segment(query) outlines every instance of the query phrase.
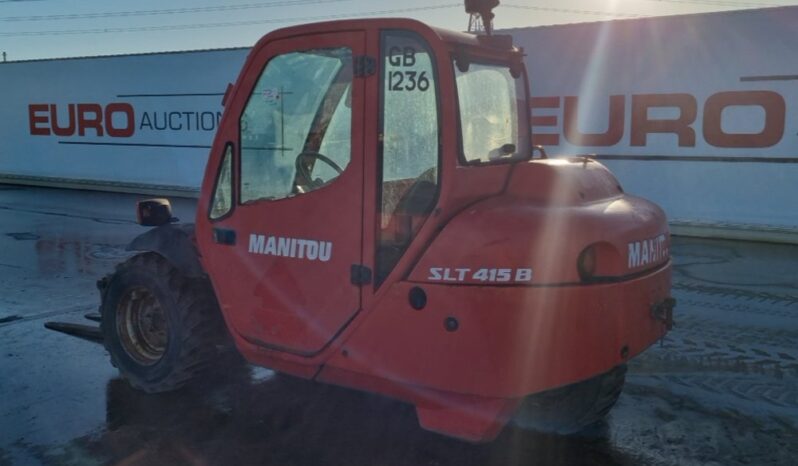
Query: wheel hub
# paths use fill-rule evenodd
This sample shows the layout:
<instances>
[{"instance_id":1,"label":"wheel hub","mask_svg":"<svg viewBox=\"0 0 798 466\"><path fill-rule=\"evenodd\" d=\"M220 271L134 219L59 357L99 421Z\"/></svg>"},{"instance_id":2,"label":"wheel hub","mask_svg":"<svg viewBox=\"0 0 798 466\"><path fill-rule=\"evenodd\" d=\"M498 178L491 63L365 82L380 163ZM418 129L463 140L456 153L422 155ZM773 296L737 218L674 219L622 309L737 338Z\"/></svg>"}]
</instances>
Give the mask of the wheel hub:
<instances>
[{"instance_id":1,"label":"wheel hub","mask_svg":"<svg viewBox=\"0 0 798 466\"><path fill-rule=\"evenodd\" d=\"M159 302L150 290L143 287L135 287L126 291L120 300L117 311L117 330L122 347L128 355L139 363L145 365L152 365L158 362L165 353L168 341L168 320Z\"/></svg>"}]
</instances>

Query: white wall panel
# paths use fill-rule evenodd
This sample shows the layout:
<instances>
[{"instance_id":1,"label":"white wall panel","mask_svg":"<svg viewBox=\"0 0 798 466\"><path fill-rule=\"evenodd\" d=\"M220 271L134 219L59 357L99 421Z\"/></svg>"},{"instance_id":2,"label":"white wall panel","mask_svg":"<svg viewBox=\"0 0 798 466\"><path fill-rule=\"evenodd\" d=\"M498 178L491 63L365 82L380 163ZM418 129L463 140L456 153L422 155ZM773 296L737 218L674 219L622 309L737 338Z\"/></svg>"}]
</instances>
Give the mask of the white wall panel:
<instances>
[{"instance_id":1,"label":"white wall panel","mask_svg":"<svg viewBox=\"0 0 798 466\"><path fill-rule=\"evenodd\" d=\"M627 190L661 203L672 220L759 225L798 228L798 116L798 7L781 8L592 23L510 30L518 44L525 48L533 96L546 99L533 102L532 115L538 118L532 129L551 154L595 154L614 171ZM645 130L645 119L674 119L684 117L682 144L673 132L648 134L643 144L632 136ZM606 133L612 126L620 130L595 140L565 137L565 97L578 96L576 116L569 116L581 133ZM662 106L634 113L632 103L659 99ZM611 125L610 95L622 102ZM728 104L723 111L712 111L712 102ZM555 105L551 108L534 108L539 103ZM758 136L766 127L769 133ZM725 134L717 133L717 124Z\"/></svg>"},{"instance_id":2,"label":"white wall panel","mask_svg":"<svg viewBox=\"0 0 798 466\"><path fill-rule=\"evenodd\" d=\"M793 205L798 194L798 7L781 8L518 29L509 31L526 51L533 97L550 106L533 108L533 131L551 155L595 154L617 174L627 191L652 199L664 207L672 221L743 224L798 229L798 209ZM0 63L0 85L5 97L0 110L0 176L26 176L106 183L155 185L195 190L199 187L226 84L235 80L248 49L224 50L24 62ZM133 110L132 134L120 136L128 127L125 113L116 112L111 119L117 136L89 128L81 134L78 118L69 124L69 105L96 104L106 110L111 103ZM600 135L585 139L565 132L566 102L578 102L570 126L580 132ZM681 124L665 123L664 133L646 132L646 121L681 119ZM62 135L55 134L49 105L55 105ZM635 112L633 106L649 100L650 109ZM610 114L611 95L617 106L613 119Z\"/></svg>"},{"instance_id":3,"label":"white wall panel","mask_svg":"<svg viewBox=\"0 0 798 466\"><path fill-rule=\"evenodd\" d=\"M0 88L4 90L4 102L0 109L2 125L0 129L0 175L67 179L98 183L146 184L198 189L221 109L221 102L227 83L235 80L248 50L227 50L16 62L0 64ZM99 119L97 109L101 109L103 123L91 122ZM111 117L109 130L108 111Z\"/></svg>"}]
</instances>

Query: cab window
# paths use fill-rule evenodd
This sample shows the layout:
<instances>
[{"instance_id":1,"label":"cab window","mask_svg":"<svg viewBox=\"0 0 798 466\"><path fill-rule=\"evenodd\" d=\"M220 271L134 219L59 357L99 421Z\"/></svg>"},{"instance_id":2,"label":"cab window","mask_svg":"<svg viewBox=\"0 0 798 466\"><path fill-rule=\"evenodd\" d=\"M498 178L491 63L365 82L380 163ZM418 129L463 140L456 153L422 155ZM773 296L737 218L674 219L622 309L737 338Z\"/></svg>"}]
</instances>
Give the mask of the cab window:
<instances>
[{"instance_id":1,"label":"cab window","mask_svg":"<svg viewBox=\"0 0 798 466\"><path fill-rule=\"evenodd\" d=\"M209 216L210 220L217 220L225 216L231 211L233 203L232 174L232 167L233 153L232 144L228 143L225 147L224 153L213 194Z\"/></svg>"},{"instance_id":2,"label":"cab window","mask_svg":"<svg viewBox=\"0 0 798 466\"><path fill-rule=\"evenodd\" d=\"M316 190L332 182L348 165L351 155L351 107L350 92L352 80L352 54L349 48L330 48L288 53L271 59L260 76L240 118L241 160L241 203L270 199L279 199Z\"/></svg>"},{"instance_id":3,"label":"cab window","mask_svg":"<svg viewBox=\"0 0 798 466\"><path fill-rule=\"evenodd\" d=\"M519 128L528 128L527 119L528 109L525 89L526 85L523 77L520 73L514 76L509 66L505 64L476 63L464 64L460 63L454 67L456 82L462 141L462 154L467 164L480 164L506 161L529 157L529 135L527 131L519 131Z\"/></svg>"},{"instance_id":4,"label":"cab window","mask_svg":"<svg viewBox=\"0 0 798 466\"><path fill-rule=\"evenodd\" d=\"M376 263L376 285L380 283L394 267L413 239L434 206L438 190L439 134L437 87L433 55L423 40L415 34L404 32L385 32L382 36L382 86L381 97L382 125L380 137L382 143L381 160L379 214L379 233Z\"/></svg>"}]
</instances>

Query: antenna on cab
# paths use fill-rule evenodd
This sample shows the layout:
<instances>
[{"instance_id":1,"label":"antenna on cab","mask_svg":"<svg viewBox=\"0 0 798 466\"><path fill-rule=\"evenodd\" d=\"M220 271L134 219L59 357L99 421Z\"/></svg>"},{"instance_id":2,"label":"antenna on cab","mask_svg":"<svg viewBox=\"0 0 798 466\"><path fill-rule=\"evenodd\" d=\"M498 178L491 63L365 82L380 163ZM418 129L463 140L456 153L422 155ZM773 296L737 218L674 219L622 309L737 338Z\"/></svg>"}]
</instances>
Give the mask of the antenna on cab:
<instances>
[{"instance_id":1,"label":"antenna on cab","mask_svg":"<svg viewBox=\"0 0 798 466\"><path fill-rule=\"evenodd\" d=\"M500 0L464 0L465 8L466 13L470 14L468 28L468 32L477 33L484 31L487 36L492 35L493 30L493 26L492 22L494 17L492 10L499 5Z\"/></svg>"}]
</instances>

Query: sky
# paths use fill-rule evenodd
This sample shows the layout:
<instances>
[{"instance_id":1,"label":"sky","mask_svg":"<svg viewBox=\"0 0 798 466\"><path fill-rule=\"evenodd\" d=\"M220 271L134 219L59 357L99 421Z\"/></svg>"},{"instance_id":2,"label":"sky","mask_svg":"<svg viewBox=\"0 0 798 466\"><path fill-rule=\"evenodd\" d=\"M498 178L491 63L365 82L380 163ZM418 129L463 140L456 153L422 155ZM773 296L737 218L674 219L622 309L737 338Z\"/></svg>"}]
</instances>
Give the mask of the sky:
<instances>
[{"instance_id":1,"label":"sky","mask_svg":"<svg viewBox=\"0 0 798 466\"><path fill-rule=\"evenodd\" d=\"M0 0L0 52L5 52L8 61L34 59L251 46L263 35L274 29L297 24L340 18L369 17L412 17L435 26L465 31L468 21L461 0L404 0L398 1L376 0L140 0L133 2L117 0ZM798 1L770 0L502 0L496 11L495 25L497 29L655 16L795 5Z\"/></svg>"}]
</instances>

